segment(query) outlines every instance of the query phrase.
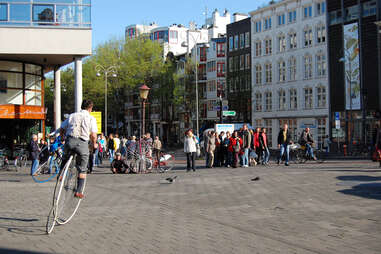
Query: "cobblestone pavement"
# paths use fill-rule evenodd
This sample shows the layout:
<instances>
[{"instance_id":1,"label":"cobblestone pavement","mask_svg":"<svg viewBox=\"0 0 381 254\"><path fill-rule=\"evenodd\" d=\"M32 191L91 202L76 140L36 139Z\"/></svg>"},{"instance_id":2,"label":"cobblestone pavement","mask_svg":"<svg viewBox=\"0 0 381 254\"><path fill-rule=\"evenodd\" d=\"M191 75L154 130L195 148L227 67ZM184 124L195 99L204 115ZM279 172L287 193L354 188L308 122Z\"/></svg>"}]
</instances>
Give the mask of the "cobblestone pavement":
<instances>
[{"instance_id":1,"label":"cobblestone pavement","mask_svg":"<svg viewBox=\"0 0 381 254\"><path fill-rule=\"evenodd\" d=\"M66 225L56 227L51 235L45 235L45 225L50 206L54 186L53 182L37 184L24 172L0 172L0 253L193 253L287 253L381 253L381 171L377 164L364 161L332 161L321 164L309 163L302 165L257 167L249 168L225 168L201 169L203 161L198 161L199 170L187 173L180 167L170 173L138 175L112 175L107 168L98 168L88 179L86 196L73 220ZM169 185L164 179L177 174L179 180ZM257 181L250 180L257 176L261 178Z\"/></svg>"}]
</instances>

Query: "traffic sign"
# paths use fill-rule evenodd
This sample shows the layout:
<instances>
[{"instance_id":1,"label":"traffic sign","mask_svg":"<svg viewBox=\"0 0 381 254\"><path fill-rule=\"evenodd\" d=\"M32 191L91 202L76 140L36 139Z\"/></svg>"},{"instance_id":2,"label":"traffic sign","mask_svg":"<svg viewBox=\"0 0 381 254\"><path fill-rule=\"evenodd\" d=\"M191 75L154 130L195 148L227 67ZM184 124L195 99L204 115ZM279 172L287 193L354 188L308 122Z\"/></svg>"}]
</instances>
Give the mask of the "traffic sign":
<instances>
[{"instance_id":1,"label":"traffic sign","mask_svg":"<svg viewBox=\"0 0 381 254\"><path fill-rule=\"evenodd\" d=\"M235 116L236 115L236 111L223 111L223 116Z\"/></svg>"},{"instance_id":2,"label":"traffic sign","mask_svg":"<svg viewBox=\"0 0 381 254\"><path fill-rule=\"evenodd\" d=\"M335 120L340 120L340 113L339 112L335 112Z\"/></svg>"}]
</instances>

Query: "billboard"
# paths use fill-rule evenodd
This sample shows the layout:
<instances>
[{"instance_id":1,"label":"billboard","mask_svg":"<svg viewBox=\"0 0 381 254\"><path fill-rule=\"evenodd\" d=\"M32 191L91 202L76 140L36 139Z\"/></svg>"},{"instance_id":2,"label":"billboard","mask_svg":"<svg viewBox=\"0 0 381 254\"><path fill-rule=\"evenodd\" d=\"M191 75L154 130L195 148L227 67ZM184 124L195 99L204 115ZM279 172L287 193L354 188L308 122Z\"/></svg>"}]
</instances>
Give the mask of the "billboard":
<instances>
[{"instance_id":1,"label":"billboard","mask_svg":"<svg viewBox=\"0 0 381 254\"><path fill-rule=\"evenodd\" d=\"M90 115L92 115L96 120L98 132L98 134L102 133L102 112L91 112Z\"/></svg>"},{"instance_id":2,"label":"billboard","mask_svg":"<svg viewBox=\"0 0 381 254\"><path fill-rule=\"evenodd\" d=\"M345 86L346 110L357 110L361 109L361 100L360 77L360 72L359 49L359 35L358 22L344 25L344 57L345 69L344 67L345 75Z\"/></svg>"}]
</instances>

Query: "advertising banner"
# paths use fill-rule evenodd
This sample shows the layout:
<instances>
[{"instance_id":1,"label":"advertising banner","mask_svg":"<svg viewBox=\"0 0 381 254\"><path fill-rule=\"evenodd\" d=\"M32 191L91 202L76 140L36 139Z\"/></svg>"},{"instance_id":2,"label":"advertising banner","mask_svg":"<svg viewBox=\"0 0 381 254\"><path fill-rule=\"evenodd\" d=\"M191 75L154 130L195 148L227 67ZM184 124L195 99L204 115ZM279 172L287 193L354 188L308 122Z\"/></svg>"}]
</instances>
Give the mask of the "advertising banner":
<instances>
[{"instance_id":1,"label":"advertising banner","mask_svg":"<svg viewBox=\"0 0 381 254\"><path fill-rule=\"evenodd\" d=\"M96 119L98 131L98 134L102 133L102 112L91 112L90 114Z\"/></svg>"},{"instance_id":2,"label":"advertising banner","mask_svg":"<svg viewBox=\"0 0 381 254\"><path fill-rule=\"evenodd\" d=\"M359 39L358 22L344 25L344 52L345 74L345 86L346 110L357 110L361 109L361 97L360 80L359 45Z\"/></svg>"}]
</instances>

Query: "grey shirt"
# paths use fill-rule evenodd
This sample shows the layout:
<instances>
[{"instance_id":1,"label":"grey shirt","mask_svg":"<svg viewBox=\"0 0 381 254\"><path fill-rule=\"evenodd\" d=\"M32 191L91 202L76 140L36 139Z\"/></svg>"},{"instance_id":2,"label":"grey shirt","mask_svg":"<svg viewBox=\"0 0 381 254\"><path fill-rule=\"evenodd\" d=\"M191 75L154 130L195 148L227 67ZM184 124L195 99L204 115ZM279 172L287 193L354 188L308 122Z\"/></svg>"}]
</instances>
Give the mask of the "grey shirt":
<instances>
[{"instance_id":1,"label":"grey shirt","mask_svg":"<svg viewBox=\"0 0 381 254\"><path fill-rule=\"evenodd\" d=\"M86 110L81 110L80 112L72 113L61 125L61 129L67 130L66 131L66 136L69 136L82 139L83 140L88 141L91 133L97 133L98 131L96 121L94 117L90 115L90 113Z\"/></svg>"}]
</instances>

